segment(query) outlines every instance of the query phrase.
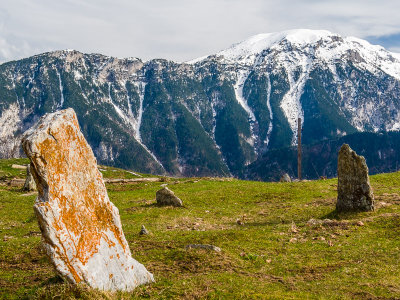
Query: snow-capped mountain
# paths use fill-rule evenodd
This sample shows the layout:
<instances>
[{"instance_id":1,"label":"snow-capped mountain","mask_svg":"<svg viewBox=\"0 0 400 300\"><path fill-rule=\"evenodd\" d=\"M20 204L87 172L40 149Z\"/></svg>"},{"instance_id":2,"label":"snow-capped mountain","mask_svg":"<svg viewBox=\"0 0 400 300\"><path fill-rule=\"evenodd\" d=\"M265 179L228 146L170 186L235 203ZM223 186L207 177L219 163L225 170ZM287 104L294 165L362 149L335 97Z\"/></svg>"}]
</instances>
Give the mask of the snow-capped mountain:
<instances>
[{"instance_id":1,"label":"snow-capped mountain","mask_svg":"<svg viewBox=\"0 0 400 300\"><path fill-rule=\"evenodd\" d=\"M362 131L378 132L400 130L400 55L356 38L340 36L327 31L294 30L283 32L257 35L215 54L184 63L177 63L160 59L144 62L137 58L119 59L96 54L85 54L74 51L58 51L0 65L0 157L19 155L19 135L46 112L73 106L76 111L83 131L100 162L134 169L138 171L186 175L243 175L244 168L271 150L294 145L297 132L297 117L303 120L303 142L309 144Z\"/></svg>"},{"instance_id":2,"label":"snow-capped mountain","mask_svg":"<svg viewBox=\"0 0 400 300\"><path fill-rule=\"evenodd\" d=\"M379 115L379 110L376 106L376 98L380 98L382 91L378 90L375 99L369 99L360 106L353 102L357 97L342 94L342 87L354 87L353 80L356 73L350 74L350 78L343 78L343 74L337 74L351 65L358 69L376 77L388 76L400 81L400 55L386 51L383 47L372 45L365 41L354 37L343 38L328 31L304 30L305 29L266 34L259 34L218 53L216 56L222 57L223 63L233 66L230 73L232 77L236 79L235 89L238 101L248 113L251 120L254 120L254 114L243 96L243 86L252 72L257 72L268 74L276 74L285 73L286 78L282 78L288 83L288 90L282 98L280 105L295 137L297 133L297 117L304 119L304 112L300 99L303 95L305 86L312 73L316 71L328 71L331 80L320 80L325 84L334 84L339 86L338 92L342 99L340 106L344 113L348 112L351 116L350 122L358 131L371 130L400 130L400 120L398 107L392 110L394 118L390 120L383 120ZM379 105L386 106L385 102L380 101ZM273 119L273 114L269 108L269 114ZM204 61L205 59L192 61L195 62ZM267 98L268 104L270 99L270 94ZM295 143L295 139L291 140Z\"/></svg>"}]
</instances>

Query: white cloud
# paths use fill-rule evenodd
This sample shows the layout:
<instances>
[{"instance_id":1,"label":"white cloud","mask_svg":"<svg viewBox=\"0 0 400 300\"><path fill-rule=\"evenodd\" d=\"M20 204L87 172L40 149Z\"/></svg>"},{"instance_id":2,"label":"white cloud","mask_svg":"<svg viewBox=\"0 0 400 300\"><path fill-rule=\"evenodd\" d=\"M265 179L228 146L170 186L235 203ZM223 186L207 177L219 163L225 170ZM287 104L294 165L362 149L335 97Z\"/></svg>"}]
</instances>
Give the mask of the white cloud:
<instances>
[{"instance_id":1,"label":"white cloud","mask_svg":"<svg viewBox=\"0 0 400 300\"><path fill-rule=\"evenodd\" d=\"M136 56L145 59L156 58L164 58L182 61L212 53L257 33L278 31L296 28L326 29L345 35L353 35L359 37L388 35L400 32L400 19L397 15L400 10L400 1L386 0L300 0L296 1L288 0L168 0L65 0L61 1L47 0L3 0L0 9L0 61L15 59L51 50L71 48L86 52L96 52L121 57Z\"/></svg>"},{"instance_id":2,"label":"white cloud","mask_svg":"<svg viewBox=\"0 0 400 300\"><path fill-rule=\"evenodd\" d=\"M400 53L400 47L390 47L388 50L395 53Z\"/></svg>"}]
</instances>

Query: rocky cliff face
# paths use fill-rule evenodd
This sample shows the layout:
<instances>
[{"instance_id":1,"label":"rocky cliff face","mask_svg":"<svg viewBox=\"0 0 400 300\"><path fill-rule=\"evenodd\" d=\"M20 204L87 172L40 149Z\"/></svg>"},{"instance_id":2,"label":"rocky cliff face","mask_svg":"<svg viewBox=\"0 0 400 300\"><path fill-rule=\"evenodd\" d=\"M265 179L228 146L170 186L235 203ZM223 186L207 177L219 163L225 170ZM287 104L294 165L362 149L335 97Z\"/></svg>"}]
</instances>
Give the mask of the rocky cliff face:
<instances>
[{"instance_id":1,"label":"rocky cliff face","mask_svg":"<svg viewBox=\"0 0 400 300\"><path fill-rule=\"evenodd\" d=\"M346 38L324 31L297 30L280 33L258 35L213 55L184 63L179 63L163 60L118 59L97 54L85 54L74 51L58 51L0 65L0 157L19 156L19 135L45 113L69 107L75 108L83 132L100 162L144 172L189 176L194 175L228 175L243 176L244 168L271 150L295 144L297 117L303 120L303 142L309 144L362 131L391 131L400 129L400 56L356 38Z\"/></svg>"}]
</instances>

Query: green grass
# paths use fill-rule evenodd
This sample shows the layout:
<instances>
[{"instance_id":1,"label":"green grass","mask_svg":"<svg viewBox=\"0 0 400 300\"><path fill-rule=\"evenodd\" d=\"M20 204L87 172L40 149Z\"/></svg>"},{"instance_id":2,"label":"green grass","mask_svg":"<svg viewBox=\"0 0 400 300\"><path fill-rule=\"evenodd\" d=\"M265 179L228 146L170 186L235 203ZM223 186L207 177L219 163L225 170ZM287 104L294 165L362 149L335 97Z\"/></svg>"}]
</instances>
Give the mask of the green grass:
<instances>
[{"instance_id":1,"label":"green grass","mask_svg":"<svg viewBox=\"0 0 400 300\"><path fill-rule=\"evenodd\" d=\"M118 168L110 167L102 165L99 165L99 169L101 173L102 173L104 178L112 178L125 179L129 179L145 177L161 177L159 176L129 171Z\"/></svg>"},{"instance_id":2,"label":"green grass","mask_svg":"<svg viewBox=\"0 0 400 300\"><path fill-rule=\"evenodd\" d=\"M14 178L25 178L26 174L26 171L22 169L12 168L13 163L14 164L19 165L26 165L29 163L29 159L25 158L17 158L13 159L0 159L0 180L8 180Z\"/></svg>"},{"instance_id":3,"label":"green grass","mask_svg":"<svg viewBox=\"0 0 400 300\"><path fill-rule=\"evenodd\" d=\"M268 183L213 179L192 179L168 180L168 185L184 202L184 208L160 207L154 205L156 192L162 183L140 183L125 185L116 184L107 186L111 201L119 208L124 231L134 257L143 264L155 275L156 283L139 287L131 293L105 293L82 286L71 286L58 277L40 248L40 234L32 208L35 194L25 194L14 187L0 186L0 293L3 298L61 299L65 298L102 299L167 298L252 299L268 298L277 299L337 299L400 298L400 184L400 172L372 176L371 181L376 198L377 209L373 212L338 214L334 211L337 179L294 183ZM185 250L185 246L193 243L212 244L223 249L220 253L197 250ZM310 218L317 219L328 218L338 220L332 225L307 225ZM147 236L139 236L142 223L152 233ZM238 225L238 218L245 225ZM356 225L361 220L364 226Z\"/></svg>"},{"instance_id":4,"label":"green grass","mask_svg":"<svg viewBox=\"0 0 400 300\"><path fill-rule=\"evenodd\" d=\"M9 180L15 178L21 179L26 177L26 171L22 169L14 168L13 169L12 165L25 165L29 164L29 159L25 158L16 158L12 159L0 159L0 181ZM107 166L99 165L99 169L103 175L104 178L109 178L130 179L144 177L161 177L152 175L129 171L117 168Z\"/></svg>"}]
</instances>

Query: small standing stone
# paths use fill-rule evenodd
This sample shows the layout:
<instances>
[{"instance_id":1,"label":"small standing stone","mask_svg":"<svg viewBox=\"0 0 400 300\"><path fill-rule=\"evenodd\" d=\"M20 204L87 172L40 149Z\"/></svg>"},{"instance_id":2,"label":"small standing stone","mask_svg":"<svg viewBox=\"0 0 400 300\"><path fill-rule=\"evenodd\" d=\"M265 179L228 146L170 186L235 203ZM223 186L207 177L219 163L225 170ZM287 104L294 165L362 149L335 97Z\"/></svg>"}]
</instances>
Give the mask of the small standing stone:
<instances>
[{"instance_id":1,"label":"small standing stone","mask_svg":"<svg viewBox=\"0 0 400 300\"><path fill-rule=\"evenodd\" d=\"M24 185L23 190L28 191L35 191L36 189L36 184L32 175L32 174L30 170L30 165L28 165L26 170L27 172L26 180Z\"/></svg>"},{"instance_id":2,"label":"small standing stone","mask_svg":"<svg viewBox=\"0 0 400 300\"><path fill-rule=\"evenodd\" d=\"M156 192L156 198L157 204L164 206L168 206L169 205L179 207L183 206L182 200L177 197L174 193L174 192L167 188L168 187L163 187L162 189Z\"/></svg>"},{"instance_id":3,"label":"small standing stone","mask_svg":"<svg viewBox=\"0 0 400 300\"><path fill-rule=\"evenodd\" d=\"M149 231L144 227L146 226L142 225L141 230L139 233L141 235L148 235L149 233Z\"/></svg>"},{"instance_id":4,"label":"small standing stone","mask_svg":"<svg viewBox=\"0 0 400 300\"><path fill-rule=\"evenodd\" d=\"M282 175L280 179L280 182L290 182L292 181L289 175L289 174L286 173Z\"/></svg>"},{"instance_id":5,"label":"small standing stone","mask_svg":"<svg viewBox=\"0 0 400 300\"><path fill-rule=\"evenodd\" d=\"M364 157L356 154L347 144L343 144L339 152L338 161L338 194L336 208L339 211L370 211L374 210L374 198L370 184L368 173L368 168Z\"/></svg>"}]
</instances>

